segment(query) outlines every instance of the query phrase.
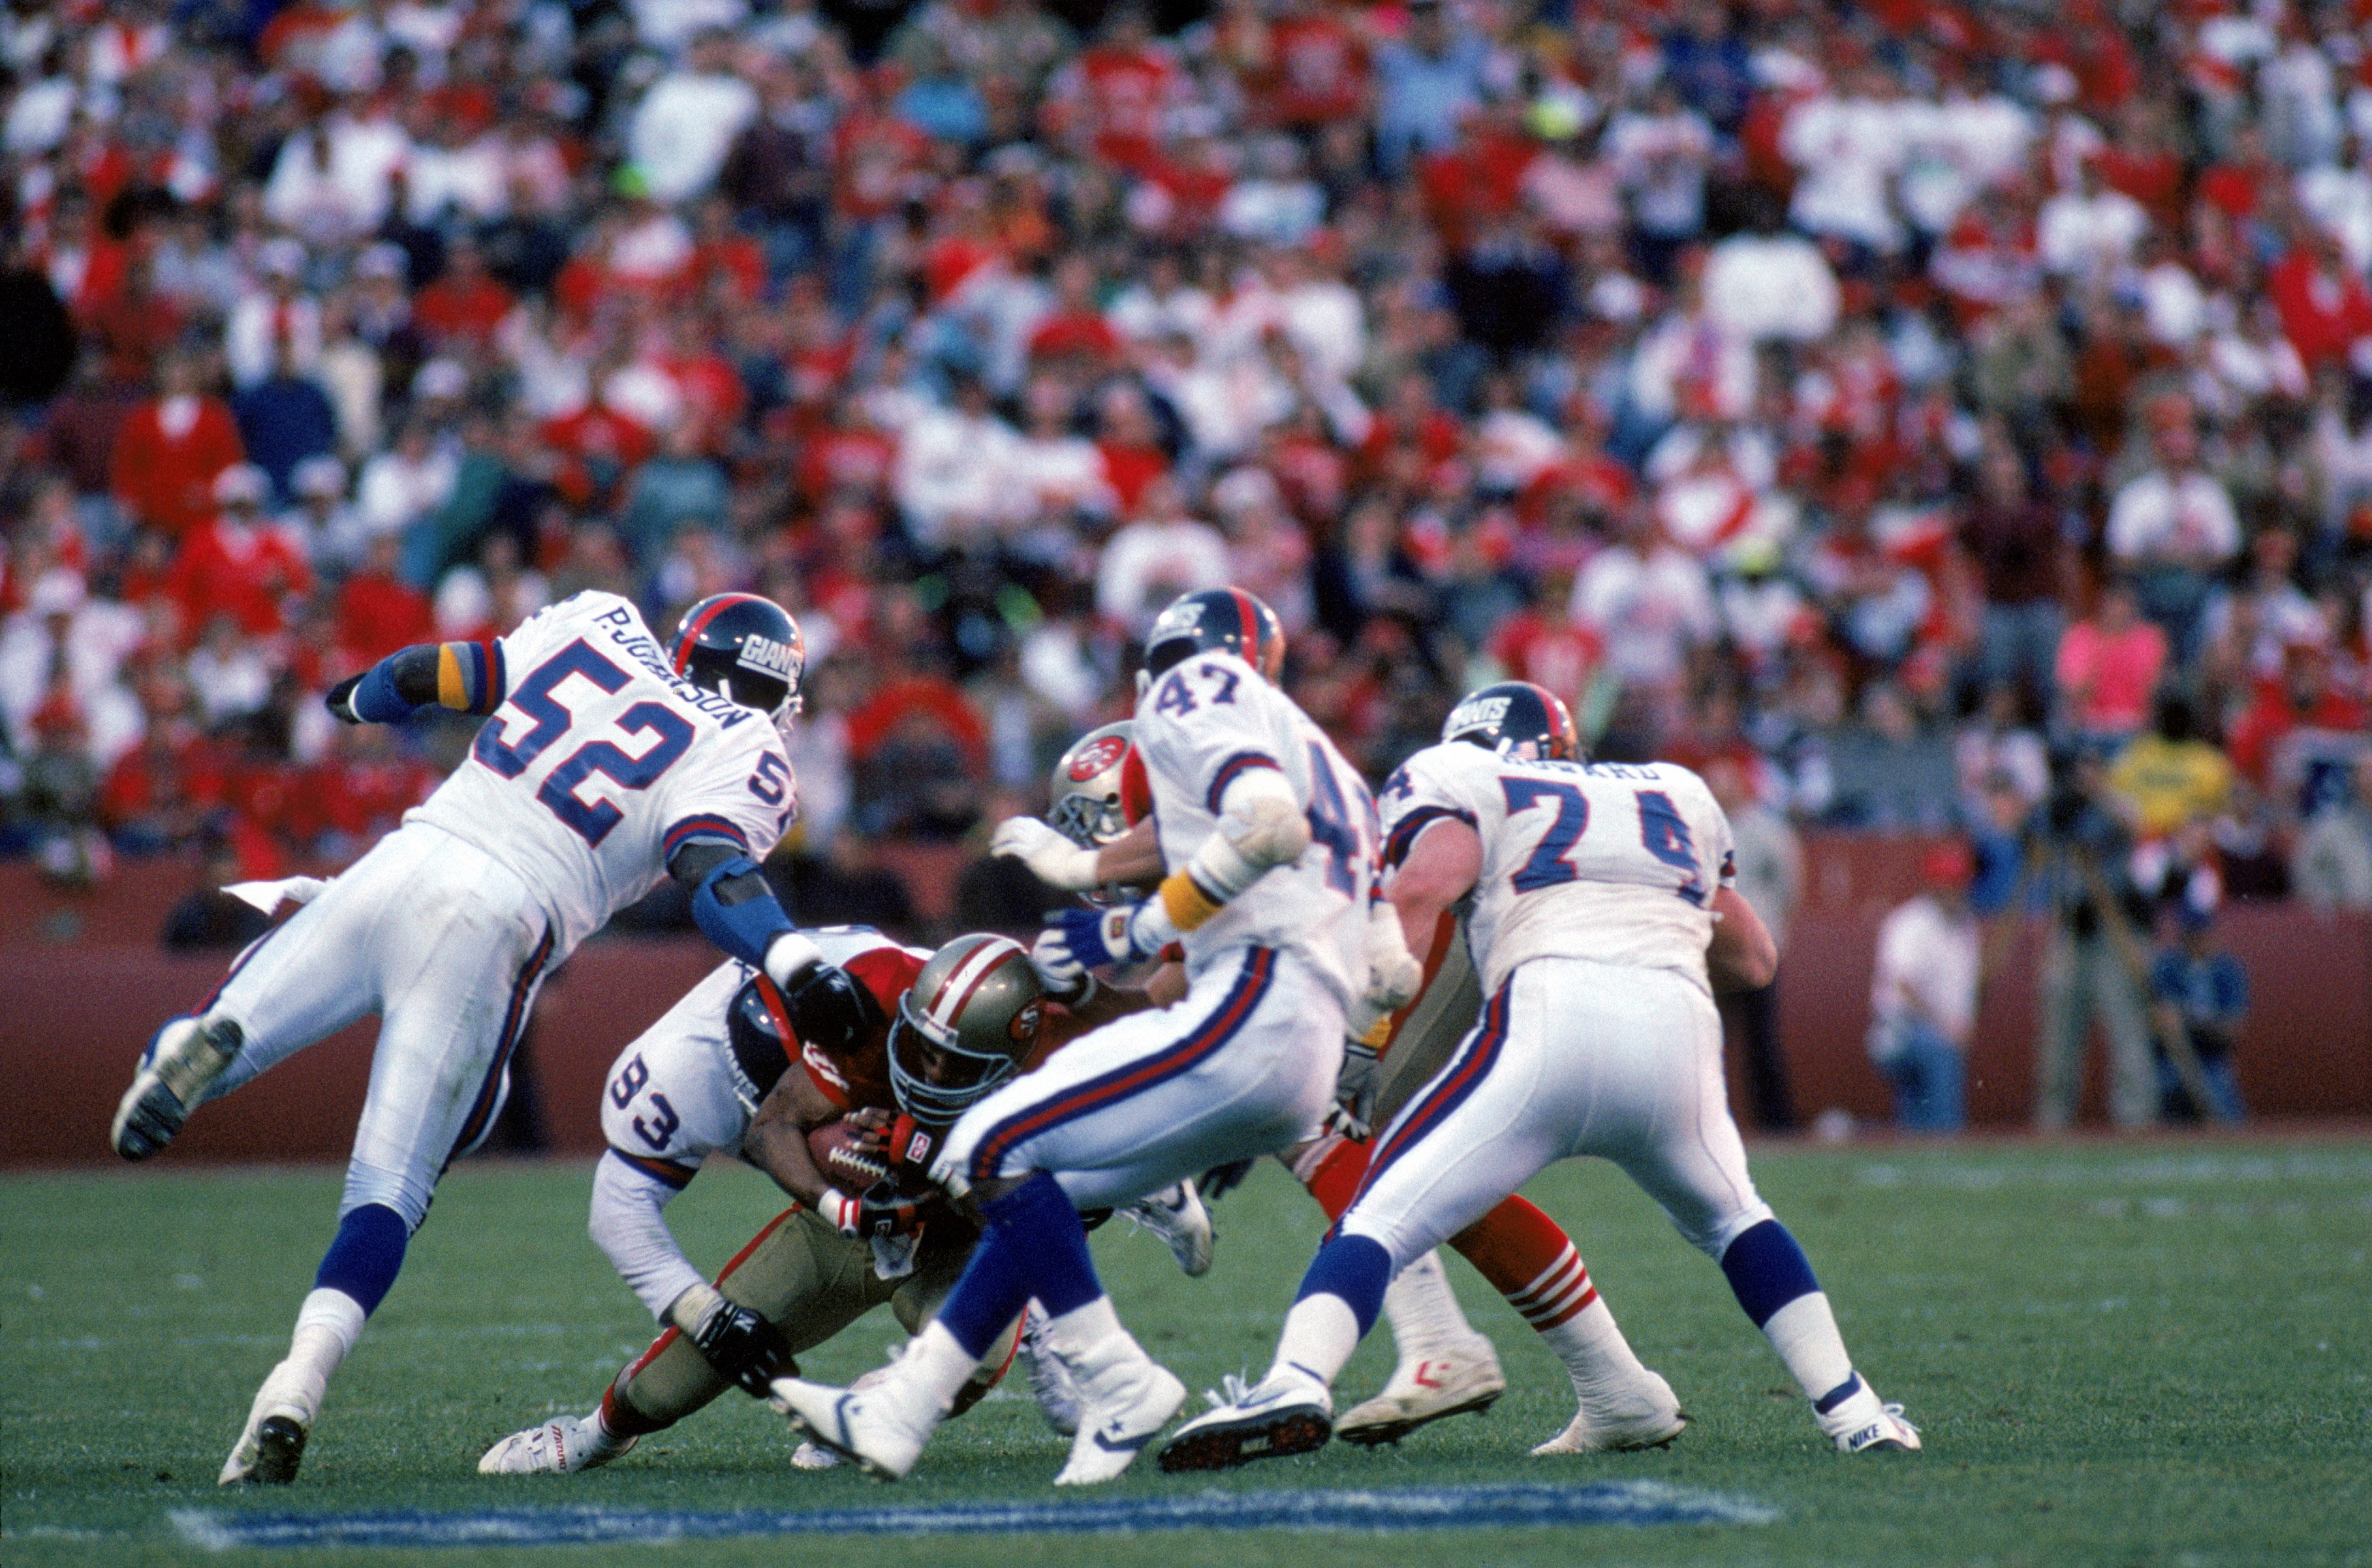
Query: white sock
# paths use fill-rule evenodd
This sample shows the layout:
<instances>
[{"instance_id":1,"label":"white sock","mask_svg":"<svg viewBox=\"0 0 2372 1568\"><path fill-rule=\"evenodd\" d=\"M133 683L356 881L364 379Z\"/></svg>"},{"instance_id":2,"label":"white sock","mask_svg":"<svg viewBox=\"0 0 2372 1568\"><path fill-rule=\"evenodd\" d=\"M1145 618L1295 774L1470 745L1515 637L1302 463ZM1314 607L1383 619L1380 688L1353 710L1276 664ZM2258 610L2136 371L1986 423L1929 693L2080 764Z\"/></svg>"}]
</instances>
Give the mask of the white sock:
<instances>
[{"instance_id":1,"label":"white sock","mask_svg":"<svg viewBox=\"0 0 2372 1568\"><path fill-rule=\"evenodd\" d=\"M1763 1325L1763 1332L1809 1400L1817 1401L1847 1385L1855 1376L1852 1362L1843 1345L1825 1293L1816 1291L1796 1298L1777 1310Z\"/></svg>"},{"instance_id":2,"label":"white sock","mask_svg":"<svg viewBox=\"0 0 2372 1568\"><path fill-rule=\"evenodd\" d=\"M1432 1360L1466 1345L1478 1337L1466 1318L1448 1282L1446 1271L1437 1252L1428 1252L1403 1268L1386 1291L1381 1311L1391 1330L1401 1363Z\"/></svg>"},{"instance_id":3,"label":"white sock","mask_svg":"<svg viewBox=\"0 0 2372 1568\"><path fill-rule=\"evenodd\" d=\"M1296 1301L1288 1313L1275 1358L1266 1378L1290 1375L1303 1376L1329 1387L1355 1350L1360 1338L1356 1320L1348 1303L1331 1292L1320 1292Z\"/></svg>"},{"instance_id":4,"label":"white sock","mask_svg":"<svg viewBox=\"0 0 2372 1568\"><path fill-rule=\"evenodd\" d=\"M934 1318L909 1342L875 1389L900 1403L926 1429L945 1418L956 1396L978 1367L978 1359L965 1350L948 1329Z\"/></svg>"},{"instance_id":5,"label":"white sock","mask_svg":"<svg viewBox=\"0 0 2372 1568\"><path fill-rule=\"evenodd\" d=\"M341 1290L318 1287L307 1295L296 1319L287 1357L276 1367L266 1384L276 1395L296 1399L305 1405L308 1419L318 1413L319 1402L328 1382L358 1339L367 1316L359 1304Z\"/></svg>"},{"instance_id":6,"label":"white sock","mask_svg":"<svg viewBox=\"0 0 2372 1568\"><path fill-rule=\"evenodd\" d=\"M1605 1302L1594 1295L1588 1305L1556 1325L1539 1330L1541 1339L1564 1365L1577 1395L1587 1401L1593 1396L1634 1387L1645 1376L1645 1370L1620 1330Z\"/></svg>"}]
</instances>

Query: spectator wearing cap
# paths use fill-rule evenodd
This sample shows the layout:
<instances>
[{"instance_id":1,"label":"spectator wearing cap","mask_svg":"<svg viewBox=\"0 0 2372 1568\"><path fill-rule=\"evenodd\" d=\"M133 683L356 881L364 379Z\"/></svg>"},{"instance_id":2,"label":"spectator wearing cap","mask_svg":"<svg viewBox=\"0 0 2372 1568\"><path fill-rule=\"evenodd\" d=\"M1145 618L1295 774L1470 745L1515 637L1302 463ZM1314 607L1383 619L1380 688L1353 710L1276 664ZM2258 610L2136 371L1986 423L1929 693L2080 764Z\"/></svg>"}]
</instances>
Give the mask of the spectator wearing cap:
<instances>
[{"instance_id":1,"label":"spectator wearing cap","mask_svg":"<svg viewBox=\"0 0 2372 1568\"><path fill-rule=\"evenodd\" d=\"M224 351L233 385L241 389L257 385L285 367L308 377L317 368L322 347L322 311L320 300L303 289L308 257L304 247L294 239L280 238L267 241L257 252L258 285L242 292L225 324Z\"/></svg>"},{"instance_id":2,"label":"spectator wearing cap","mask_svg":"<svg viewBox=\"0 0 2372 1568\"><path fill-rule=\"evenodd\" d=\"M476 244L464 239L448 247L444 273L413 297L413 317L432 350L439 354L483 353L516 304L510 291L488 273L483 253Z\"/></svg>"},{"instance_id":3,"label":"spectator wearing cap","mask_svg":"<svg viewBox=\"0 0 2372 1568\"><path fill-rule=\"evenodd\" d=\"M180 610L185 635L204 634L220 650L222 637L211 630L217 621L227 622L237 634L267 639L284 631L297 602L313 589L313 575L303 543L290 531L266 520L262 510L270 482L261 469L247 463L226 470L215 483L216 516L186 539L168 575L167 591Z\"/></svg>"},{"instance_id":4,"label":"spectator wearing cap","mask_svg":"<svg viewBox=\"0 0 2372 1568\"><path fill-rule=\"evenodd\" d=\"M2197 1121L2208 1116L2225 1123L2243 1121L2246 1112L2232 1060L2250 1008L2250 986L2245 966L2214 941L2215 916L2211 910L2186 899L2178 904L2174 919L2175 937L2156 953L2150 970L2152 1020L2157 1034L2157 1069L2162 1116L2172 1121ZM2200 1108L2169 1054L2168 1042L2183 1034L2200 1065L2210 1104Z\"/></svg>"},{"instance_id":5,"label":"spectator wearing cap","mask_svg":"<svg viewBox=\"0 0 2372 1568\"><path fill-rule=\"evenodd\" d=\"M134 409L123 421L110 457L110 486L126 517L136 525L151 528L175 540L213 516L215 476L244 459L244 449L231 409L219 399L206 394L201 362L190 352L174 352L160 359L158 396Z\"/></svg>"},{"instance_id":6,"label":"spectator wearing cap","mask_svg":"<svg viewBox=\"0 0 2372 1568\"><path fill-rule=\"evenodd\" d=\"M76 736L102 772L138 740L144 726L138 703L122 681L123 668L146 638L144 618L133 607L88 595L82 574L64 567L45 572L33 585L25 607L0 622L0 720L11 738L30 738L44 704L64 702L76 720Z\"/></svg>"},{"instance_id":7,"label":"spectator wearing cap","mask_svg":"<svg viewBox=\"0 0 2372 1568\"><path fill-rule=\"evenodd\" d=\"M1965 1057L1975 1019L1980 982L1979 927L1967 900L1974 862L1966 843L1952 839L1929 850L1921 862L1923 891L1889 913L1879 927L1871 995L1872 1021L1867 1041L1871 1057L1893 1089L1898 1126L1906 1132L1955 1133L1966 1128Z\"/></svg>"}]
</instances>

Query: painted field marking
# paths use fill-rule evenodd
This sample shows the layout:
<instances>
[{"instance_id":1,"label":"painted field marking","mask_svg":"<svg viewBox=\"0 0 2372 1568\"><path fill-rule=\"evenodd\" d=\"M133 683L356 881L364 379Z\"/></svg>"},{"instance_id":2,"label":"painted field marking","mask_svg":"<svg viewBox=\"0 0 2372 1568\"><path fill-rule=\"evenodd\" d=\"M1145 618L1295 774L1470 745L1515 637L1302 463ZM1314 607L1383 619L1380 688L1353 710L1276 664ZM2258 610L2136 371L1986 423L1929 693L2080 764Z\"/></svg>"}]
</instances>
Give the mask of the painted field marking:
<instances>
[{"instance_id":1,"label":"painted field marking","mask_svg":"<svg viewBox=\"0 0 2372 1568\"><path fill-rule=\"evenodd\" d=\"M174 1511L169 1520L184 1542L215 1551L336 1547L414 1548L635 1543L796 1535L1108 1534L1210 1529L1399 1532L1417 1530L1689 1524L1765 1525L1779 1517L1778 1510L1758 1501L1647 1480L1569 1486L1508 1485L1378 1491L1206 1492L1186 1496L1132 1496L1088 1503L987 1502L881 1508L699 1512L570 1506L446 1513L398 1510L337 1514L262 1513L200 1509Z\"/></svg>"}]
</instances>

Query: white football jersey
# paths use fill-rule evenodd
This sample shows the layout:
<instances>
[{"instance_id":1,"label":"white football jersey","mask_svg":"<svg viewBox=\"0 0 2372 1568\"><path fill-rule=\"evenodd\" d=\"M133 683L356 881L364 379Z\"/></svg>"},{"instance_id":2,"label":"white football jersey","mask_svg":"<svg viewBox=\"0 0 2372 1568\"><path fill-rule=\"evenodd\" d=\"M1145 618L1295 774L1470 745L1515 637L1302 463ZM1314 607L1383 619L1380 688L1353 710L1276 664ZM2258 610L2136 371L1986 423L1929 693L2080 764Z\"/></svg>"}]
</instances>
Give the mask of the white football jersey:
<instances>
[{"instance_id":1,"label":"white football jersey","mask_svg":"<svg viewBox=\"0 0 2372 1568\"><path fill-rule=\"evenodd\" d=\"M1172 871L1185 864L1215 828L1225 788L1248 769L1281 771L1310 823L1312 841L1296 864L1271 868L1182 942L1190 975L1228 950L1249 945L1295 949L1319 972L1347 1010L1365 987L1365 915L1376 865L1378 824L1374 802L1359 774L1294 703L1233 654L1211 653L1190 656L1151 683L1137 703L1133 740L1145 764L1163 861Z\"/></svg>"},{"instance_id":2,"label":"white football jersey","mask_svg":"<svg viewBox=\"0 0 2372 1568\"><path fill-rule=\"evenodd\" d=\"M600 1112L604 1138L610 1148L643 1172L679 1189L689 1181L711 1153L738 1154L751 1117L737 1092L728 1023L731 1002L754 971L730 958L710 972L620 1053L607 1078ZM809 931L827 962L843 966L865 951L899 946L870 927L827 927ZM788 1070L802 1070L795 1056Z\"/></svg>"},{"instance_id":3,"label":"white football jersey","mask_svg":"<svg viewBox=\"0 0 2372 1568\"><path fill-rule=\"evenodd\" d=\"M1697 774L1675 764L1587 764L1506 760L1468 741L1435 744L1413 756L1389 780L1382 794L1386 865L1398 865L1427 823L1450 816L1476 829L1484 856L1469 920L1470 944L1486 996L1527 959L1551 955L1683 971L1710 991L1705 960L1715 891L1734 881L1732 839L1725 815Z\"/></svg>"},{"instance_id":4,"label":"white football jersey","mask_svg":"<svg viewBox=\"0 0 2372 1568\"><path fill-rule=\"evenodd\" d=\"M796 813L796 784L780 736L767 715L701 689L676 673L633 604L616 595L587 591L538 612L494 645L506 698L479 730L469 760L404 819L428 822L476 845L514 869L538 891L558 938L554 961L659 883L668 855L680 843L703 836L738 842L752 860L763 860Z\"/></svg>"}]
</instances>

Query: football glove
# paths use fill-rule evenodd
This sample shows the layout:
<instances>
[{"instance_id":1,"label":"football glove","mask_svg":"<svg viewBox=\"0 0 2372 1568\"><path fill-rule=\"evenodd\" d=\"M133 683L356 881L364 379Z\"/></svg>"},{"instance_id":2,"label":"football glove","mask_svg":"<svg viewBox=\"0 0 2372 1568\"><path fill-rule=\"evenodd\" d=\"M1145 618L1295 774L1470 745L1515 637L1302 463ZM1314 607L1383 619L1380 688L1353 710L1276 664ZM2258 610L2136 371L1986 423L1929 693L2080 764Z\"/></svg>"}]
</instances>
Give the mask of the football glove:
<instances>
[{"instance_id":1,"label":"football glove","mask_svg":"<svg viewBox=\"0 0 2372 1568\"><path fill-rule=\"evenodd\" d=\"M1040 946L1046 962L1059 964L1065 958L1086 970L1134 962L1157 955L1181 934L1161 900L1157 898L1110 909L1073 908L1053 912Z\"/></svg>"},{"instance_id":2,"label":"football glove","mask_svg":"<svg viewBox=\"0 0 2372 1568\"><path fill-rule=\"evenodd\" d=\"M883 1238L911 1234L920 1224L922 1201L901 1192L893 1182L886 1179L877 1182L859 1197L852 1198L835 1188L827 1190L818 1203L818 1214L847 1237Z\"/></svg>"},{"instance_id":3,"label":"football glove","mask_svg":"<svg viewBox=\"0 0 2372 1568\"><path fill-rule=\"evenodd\" d=\"M754 1310L727 1299L711 1286L702 1285L687 1291L669 1313L714 1370L755 1397L767 1398L774 1376L796 1374L787 1342L777 1329Z\"/></svg>"},{"instance_id":4,"label":"football glove","mask_svg":"<svg viewBox=\"0 0 2372 1568\"><path fill-rule=\"evenodd\" d=\"M1017 816L1000 822L990 842L991 855L1018 859L1040 880L1065 891L1085 891L1097 886L1097 850L1082 848L1035 817Z\"/></svg>"}]
</instances>

